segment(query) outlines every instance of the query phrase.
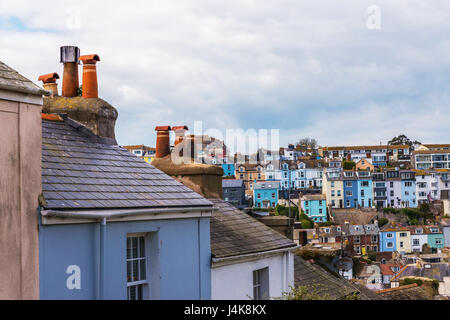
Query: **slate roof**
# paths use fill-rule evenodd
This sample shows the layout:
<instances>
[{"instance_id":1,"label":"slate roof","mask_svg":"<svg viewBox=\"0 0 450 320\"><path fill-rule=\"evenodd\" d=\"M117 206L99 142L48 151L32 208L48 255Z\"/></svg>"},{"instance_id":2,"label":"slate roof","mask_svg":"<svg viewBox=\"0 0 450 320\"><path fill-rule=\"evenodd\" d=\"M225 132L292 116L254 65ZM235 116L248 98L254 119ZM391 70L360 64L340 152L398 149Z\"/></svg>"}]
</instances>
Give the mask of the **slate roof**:
<instances>
[{"instance_id":1,"label":"slate roof","mask_svg":"<svg viewBox=\"0 0 450 320\"><path fill-rule=\"evenodd\" d=\"M302 194L301 200L311 201L314 200L326 200L326 195L322 194L304 194L303 196Z\"/></svg>"},{"instance_id":2,"label":"slate roof","mask_svg":"<svg viewBox=\"0 0 450 320\"><path fill-rule=\"evenodd\" d=\"M373 299L374 295L371 296L366 293L366 290L361 290L361 288L351 283L347 280L336 276L327 271L315 263L311 263L305 260L301 257L297 255L294 255L294 286L315 286L316 293L321 296L327 295L329 299L336 300L341 299L353 293L357 293L360 299L367 300Z\"/></svg>"},{"instance_id":3,"label":"slate roof","mask_svg":"<svg viewBox=\"0 0 450 320\"><path fill-rule=\"evenodd\" d=\"M0 89L4 89L17 92L39 95L49 95L50 93L44 90L35 84L1 61L0 62Z\"/></svg>"},{"instance_id":4,"label":"slate roof","mask_svg":"<svg viewBox=\"0 0 450 320\"><path fill-rule=\"evenodd\" d=\"M442 282L445 277L450 277L450 265L446 263L431 263L431 268L419 268L414 265L407 265L397 276L397 278L408 277L423 277L437 280ZM428 263L423 263L426 264Z\"/></svg>"},{"instance_id":5,"label":"slate roof","mask_svg":"<svg viewBox=\"0 0 450 320\"><path fill-rule=\"evenodd\" d=\"M279 189L280 187L280 182L278 181L271 181L267 180L269 181L259 182L255 183L253 188L254 190L261 189Z\"/></svg>"},{"instance_id":6,"label":"slate roof","mask_svg":"<svg viewBox=\"0 0 450 320\"><path fill-rule=\"evenodd\" d=\"M210 223L211 250L213 257L218 258L229 257L266 251L292 247L297 246L294 242L256 219L237 209L232 205L220 199L208 199L214 204L214 208Z\"/></svg>"},{"instance_id":7,"label":"slate roof","mask_svg":"<svg viewBox=\"0 0 450 320\"><path fill-rule=\"evenodd\" d=\"M222 182L222 188L237 188L242 187L244 183L243 180L235 179L223 179Z\"/></svg>"},{"instance_id":8,"label":"slate roof","mask_svg":"<svg viewBox=\"0 0 450 320\"><path fill-rule=\"evenodd\" d=\"M386 299L391 300L430 300L431 298L424 288L420 287L415 282L414 284L401 286L396 288L393 288L377 291L377 294Z\"/></svg>"},{"instance_id":9,"label":"slate roof","mask_svg":"<svg viewBox=\"0 0 450 320\"><path fill-rule=\"evenodd\" d=\"M348 229L350 235L378 235L379 233L379 229L377 225L373 224L367 224L365 225L349 225L348 227L349 231Z\"/></svg>"},{"instance_id":10,"label":"slate roof","mask_svg":"<svg viewBox=\"0 0 450 320\"><path fill-rule=\"evenodd\" d=\"M114 208L181 207L206 206L210 209L212 204L207 200L187 187L121 147L117 145L106 144L85 127L66 117L64 121L54 121L42 120L42 183L43 195L46 201L45 209L107 209Z\"/></svg>"}]
</instances>

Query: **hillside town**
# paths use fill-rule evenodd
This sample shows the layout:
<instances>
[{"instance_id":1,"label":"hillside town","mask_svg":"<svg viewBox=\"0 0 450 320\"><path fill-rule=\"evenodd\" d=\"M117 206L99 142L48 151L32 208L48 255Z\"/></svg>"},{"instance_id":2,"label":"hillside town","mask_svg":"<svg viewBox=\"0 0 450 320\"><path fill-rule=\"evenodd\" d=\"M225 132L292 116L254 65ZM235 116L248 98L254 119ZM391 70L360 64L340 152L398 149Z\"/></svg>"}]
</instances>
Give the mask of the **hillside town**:
<instances>
[{"instance_id":1,"label":"hillside town","mask_svg":"<svg viewBox=\"0 0 450 320\"><path fill-rule=\"evenodd\" d=\"M413 143L405 136L396 137L404 143L389 143L371 146L319 146L310 139L275 150L260 150L255 154L244 155L242 161L228 149L224 141L211 136L189 134L189 128L183 123L161 123L155 127L156 141L121 146L117 145L115 124L119 114L116 108L101 98L96 68L101 62L99 54L85 53L75 46L61 46L59 53L62 70L35 76L42 87L23 76L11 66L0 61L0 120L3 128L0 161L1 190L0 293L0 299L94 299L135 300L153 299L194 300L256 300L273 299L304 300L441 300L450 298L450 144L431 144ZM180 155L189 161L182 163L175 161ZM54 70L59 70L56 48Z\"/></svg>"}]
</instances>

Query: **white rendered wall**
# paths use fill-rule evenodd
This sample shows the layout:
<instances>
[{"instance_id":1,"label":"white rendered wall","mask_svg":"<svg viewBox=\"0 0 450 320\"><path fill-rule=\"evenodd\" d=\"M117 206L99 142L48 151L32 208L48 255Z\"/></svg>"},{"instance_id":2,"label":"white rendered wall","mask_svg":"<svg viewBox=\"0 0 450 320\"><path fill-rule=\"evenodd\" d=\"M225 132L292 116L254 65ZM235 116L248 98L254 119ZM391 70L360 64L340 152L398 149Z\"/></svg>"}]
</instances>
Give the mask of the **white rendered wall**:
<instances>
[{"instance_id":1,"label":"white rendered wall","mask_svg":"<svg viewBox=\"0 0 450 320\"><path fill-rule=\"evenodd\" d=\"M289 286L294 286L294 273L293 254L285 252L277 255L266 258L261 258L257 260L245 262L237 262L233 264L219 267L212 267L211 272L212 279L211 284L212 287L211 294L211 300L246 300L253 299L253 271L267 267L269 267L269 294L271 298L281 297L283 292L289 291Z\"/></svg>"}]
</instances>

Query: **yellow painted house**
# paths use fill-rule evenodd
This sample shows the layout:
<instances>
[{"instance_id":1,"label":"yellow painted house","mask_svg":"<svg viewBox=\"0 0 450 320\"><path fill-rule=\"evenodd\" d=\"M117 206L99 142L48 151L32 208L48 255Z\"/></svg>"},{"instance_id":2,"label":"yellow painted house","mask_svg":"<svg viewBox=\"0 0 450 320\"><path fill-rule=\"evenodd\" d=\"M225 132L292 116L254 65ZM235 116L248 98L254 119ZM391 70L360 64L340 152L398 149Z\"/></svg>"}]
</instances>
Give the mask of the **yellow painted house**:
<instances>
[{"instance_id":1,"label":"yellow painted house","mask_svg":"<svg viewBox=\"0 0 450 320\"><path fill-rule=\"evenodd\" d=\"M368 158L363 158L365 159L360 159L356 164L356 170L360 170L365 171L367 170L373 172L374 170L374 165L372 164L372 160Z\"/></svg>"},{"instance_id":2,"label":"yellow painted house","mask_svg":"<svg viewBox=\"0 0 450 320\"><path fill-rule=\"evenodd\" d=\"M151 163L154 158L155 154L155 148L146 146L144 145L129 145L125 146L121 146L126 149L138 157L142 158L142 159L148 163Z\"/></svg>"},{"instance_id":3,"label":"yellow painted house","mask_svg":"<svg viewBox=\"0 0 450 320\"><path fill-rule=\"evenodd\" d=\"M327 206L329 205L333 208L344 208L344 194L343 181L341 178L341 172L334 172L336 171L327 172L325 167L322 179L322 192L326 197Z\"/></svg>"},{"instance_id":4,"label":"yellow painted house","mask_svg":"<svg viewBox=\"0 0 450 320\"><path fill-rule=\"evenodd\" d=\"M398 252L410 253L412 252L411 245L411 231L406 228L398 228L395 230L396 234L396 247Z\"/></svg>"}]
</instances>

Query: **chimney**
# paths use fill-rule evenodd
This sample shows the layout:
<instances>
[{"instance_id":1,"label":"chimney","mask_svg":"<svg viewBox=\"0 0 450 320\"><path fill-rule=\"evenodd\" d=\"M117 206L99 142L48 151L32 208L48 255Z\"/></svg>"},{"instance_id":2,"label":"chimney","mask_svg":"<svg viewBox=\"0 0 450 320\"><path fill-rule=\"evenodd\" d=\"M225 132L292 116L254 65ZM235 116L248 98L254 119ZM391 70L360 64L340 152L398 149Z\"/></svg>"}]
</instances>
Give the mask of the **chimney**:
<instances>
[{"instance_id":1,"label":"chimney","mask_svg":"<svg viewBox=\"0 0 450 320\"><path fill-rule=\"evenodd\" d=\"M96 62L101 60L97 54L92 54L90 55L84 55L80 56L80 60L83 62L83 69L82 92L82 98L98 98L98 85L97 81Z\"/></svg>"},{"instance_id":2,"label":"chimney","mask_svg":"<svg viewBox=\"0 0 450 320\"><path fill-rule=\"evenodd\" d=\"M172 127L172 131L176 132L175 133L175 140L174 144L175 146L179 144L179 143L183 141L185 134L186 130L188 130L188 128L185 124L184 126L176 126Z\"/></svg>"},{"instance_id":3,"label":"chimney","mask_svg":"<svg viewBox=\"0 0 450 320\"><path fill-rule=\"evenodd\" d=\"M83 97L78 95L77 91L79 87L78 76L78 62L80 58L80 51L78 47L70 46L64 46L60 48L61 57L61 61L64 65L62 96L48 97L44 97L42 112L44 113L65 114L69 118L78 122L89 129L95 135L101 138L102 143L117 144L115 137L115 125L118 115L118 111L111 105L102 99L97 97L89 99L84 98L86 93L93 95L87 84L90 80L84 80L83 87L87 86L88 89L83 88ZM84 56L85 57L90 57L90 59L83 58L85 64L91 60L94 62L99 60L97 55ZM51 78L45 77L49 75L43 75L42 78L52 82Z\"/></svg>"},{"instance_id":4,"label":"chimney","mask_svg":"<svg viewBox=\"0 0 450 320\"><path fill-rule=\"evenodd\" d=\"M157 135L156 148L155 158L162 158L170 154L170 137L169 132L172 128L169 126L159 126L155 127L155 131L157 131Z\"/></svg>"},{"instance_id":5,"label":"chimney","mask_svg":"<svg viewBox=\"0 0 450 320\"><path fill-rule=\"evenodd\" d=\"M60 49L60 62L64 64L63 82L62 89L62 97L76 97L79 85L78 72L78 64L80 55L80 51L78 47L74 46L62 46Z\"/></svg>"},{"instance_id":6,"label":"chimney","mask_svg":"<svg viewBox=\"0 0 450 320\"><path fill-rule=\"evenodd\" d=\"M42 81L44 89L51 92L51 97L58 96L58 90L57 86L56 79L59 79L59 75L56 73L49 73L51 74L47 74L39 76L38 81Z\"/></svg>"},{"instance_id":7,"label":"chimney","mask_svg":"<svg viewBox=\"0 0 450 320\"><path fill-rule=\"evenodd\" d=\"M169 143L169 134L170 126L159 126L154 129L157 131L156 154L152 162L152 165L179 181L189 188L202 195L207 198L222 198L222 181L223 171L222 167L218 166L195 163L191 161L188 163L177 163L173 161L173 156L184 149L193 159L194 151L195 135L190 135L178 141L171 154ZM175 131L181 130L182 131L187 130L186 126L174 127Z\"/></svg>"}]
</instances>

